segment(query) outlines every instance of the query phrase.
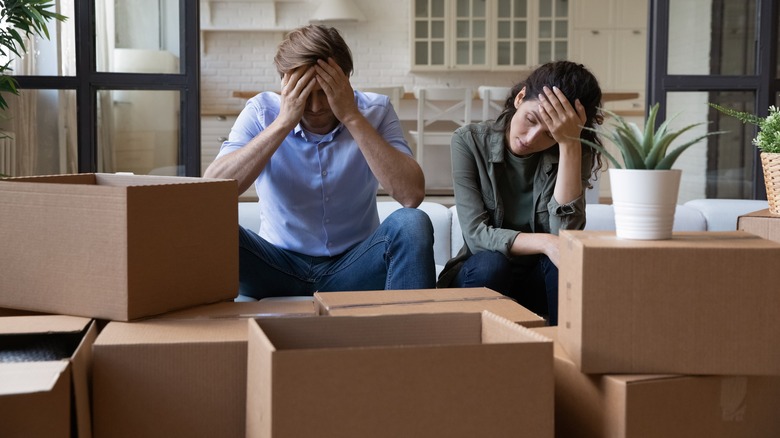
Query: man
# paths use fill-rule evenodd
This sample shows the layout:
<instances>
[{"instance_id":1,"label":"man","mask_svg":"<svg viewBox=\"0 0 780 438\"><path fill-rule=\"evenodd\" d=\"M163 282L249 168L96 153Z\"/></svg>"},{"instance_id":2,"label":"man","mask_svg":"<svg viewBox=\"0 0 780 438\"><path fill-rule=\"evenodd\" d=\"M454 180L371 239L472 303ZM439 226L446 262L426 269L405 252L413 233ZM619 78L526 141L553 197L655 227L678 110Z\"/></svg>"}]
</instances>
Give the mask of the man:
<instances>
[{"instance_id":1,"label":"man","mask_svg":"<svg viewBox=\"0 0 780 438\"><path fill-rule=\"evenodd\" d=\"M317 291L433 288L435 284L435 267L433 257L433 230L428 216L416 208L424 199L424 176L404 138L398 117L386 97L353 91L349 81L353 68L351 51L336 29L312 24L292 31L279 46L274 62L281 77L281 94L264 92L249 100L214 162L206 170L204 177L236 179L241 194L254 182L259 199L261 222L259 234L239 227L240 294L260 299L271 296L310 295ZM380 183L404 208L395 211L380 226L376 206L376 191Z\"/></svg>"}]
</instances>

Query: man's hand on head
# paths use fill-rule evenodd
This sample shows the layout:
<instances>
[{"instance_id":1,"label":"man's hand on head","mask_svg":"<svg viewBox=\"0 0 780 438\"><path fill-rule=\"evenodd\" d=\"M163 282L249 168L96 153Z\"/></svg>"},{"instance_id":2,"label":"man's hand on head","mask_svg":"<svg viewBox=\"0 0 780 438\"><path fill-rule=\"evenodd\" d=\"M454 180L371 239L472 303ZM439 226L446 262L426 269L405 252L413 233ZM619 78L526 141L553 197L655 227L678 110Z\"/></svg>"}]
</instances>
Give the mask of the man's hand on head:
<instances>
[{"instance_id":1,"label":"man's hand on head","mask_svg":"<svg viewBox=\"0 0 780 438\"><path fill-rule=\"evenodd\" d=\"M316 71L316 79L327 96L329 105L337 119L346 124L352 117L360 114L354 99L354 92L348 77L332 57L327 60L318 60L315 67Z\"/></svg>"},{"instance_id":2,"label":"man's hand on head","mask_svg":"<svg viewBox=\"0 0 780 438\"><path fill-rule=\"evenodd\" d=\"M297 125L300 121L303 115L307 102L309 96L317 84L316 75L316 70L312 67L301 67L285 74L282 78L281 99L280 112L278 120L291 126Z\"/></svg>"}]
</instances>

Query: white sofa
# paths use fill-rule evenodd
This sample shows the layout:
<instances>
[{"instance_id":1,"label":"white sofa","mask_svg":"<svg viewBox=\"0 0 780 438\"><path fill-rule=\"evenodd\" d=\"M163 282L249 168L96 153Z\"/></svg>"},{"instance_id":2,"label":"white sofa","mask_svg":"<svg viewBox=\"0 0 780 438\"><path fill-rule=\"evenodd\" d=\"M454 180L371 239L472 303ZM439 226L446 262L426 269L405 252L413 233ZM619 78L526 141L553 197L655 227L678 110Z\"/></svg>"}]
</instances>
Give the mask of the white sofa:
<instances>
[{"instance_id":1,"label":"white sofa","mask_svg":"<svg viewBox=\"0 0 780 438\"><path fill-rule=\"evenodd\" d=\"M674 231L720 231L735 230L738 216L748 213L768 208L767 200L696 199L677 206L674 224ZM430 216L434 229L434 252L435 262L439 271L449 259L457 254L464 243L455 207L447 207L439 203L425 201L418 207ZM613 206L606 204L588 204L586 208L587 219L586 230L615 230ZM244 227L255 230L259 229L259 219L255 202L239 202L239 223ZM380 220L384 220L391 212L401 207L399 203L391 201L381 201L377 203Z\"/></svg>"}]
</instances>

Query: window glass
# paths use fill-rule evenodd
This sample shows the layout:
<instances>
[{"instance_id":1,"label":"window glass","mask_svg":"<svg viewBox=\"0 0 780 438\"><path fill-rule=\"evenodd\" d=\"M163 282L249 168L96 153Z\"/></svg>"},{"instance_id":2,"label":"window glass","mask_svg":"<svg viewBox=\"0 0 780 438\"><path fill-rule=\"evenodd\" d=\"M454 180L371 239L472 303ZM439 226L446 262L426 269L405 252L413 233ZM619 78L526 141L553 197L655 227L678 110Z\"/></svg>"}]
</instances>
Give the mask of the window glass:
<instances>
[{"instance_id":1,"label":"window glass","mask_svg":"<svg viewBox=\"0 0 780 438\"><path fill-rule=\"evenodd\" d=\"M154 73L180 73L180 45L179 0L95 0L96 23L96 55L97 70L104 72Z\"/></svg>"},{"instance_id":2,"label":"window glass","mask_svg":"<svg viewBox=\"0 0 780 438\"><path fill-rule=\"evenodd\" d=\"M180 91L130 90L101 90L98 94L98 169L105 172L132 172L136 174L150 174L177 175L179 170L179 113Z\"/></svg>"},{"instance_id":3,"label":"window glass","mask_svg":"<svg viewBox=\"0 0 780 438\"><path fill-rule=\"evenodd\" d=\"M539 0L539 16L542 17L548 18L553 16L553 10L552 12L553 4L552 0Z\"/></svg>"},{"instance_id":4,"label":"window glass","mask_svg":"<svg viewBox=\"0 0 780 438\"><path fill-rule=\"evenodd\" d=\"M424 18L428 17L428 0L416 0L414 4L415 4L415 17L420 18Z\"/></svg>"},{"instance_id":5,"label":"window glass","mask_svg":"<svg viewBox=\"0 0 780 438\"><path fill-rule=\"evenodd\" d=\"M667 118L674 117L670 129L680 129L690 124L700 123L702 124L682 134L672 147L681 144L687 139L692 139L707 132L727 131L727 133L708 137L684 151L673 166L683 170L678 202L683 203L693 199L708 198L722 198L737 199L750 198L752 194L754 174L753 169L755 148L751 143L756 131L752 125L745 125L735 118L723 114L706 105L710 102L742 111L753 111L755 100L754 92L672 92L667 94Z\"/></svg>"},{"instance_id":6,"label":"window glass","mask_svg":"<svg viewBox=\"0 0 780 438\"><path fill-rule=\"evenodd\" d=\"M428 29L429 23L426 21L416 21L415 24L415 37L418 38L428 38Z\"/></svg>"},{"instance_id":7,"label":"window glass","mask_svg":"<svg viewBox=\"0 0 780 438\"><path fill-rule=\"evenodd\" d=\"M0 173L10 176L26 176L72 173L78 173L76 105L76 91L44 89L39 90L23 89L18 95L7 95L8 108L0 119Z\"/></svg>"},{"instance_id":8,"label":"window glass","mask_svg":"<svg viewBox=\"0 0 780 438\"><path fill-rule=\"evenodd\" d=\"M724 0L716 2L709 0L669 0L669 31L668 73L683 75L750 75L755 74L756 45L755 0Z\"/></svg>"},{"instance_id":9,"label":"window glass","mask_svg":"<svg viewBox=\"0 0 780 438\"><path fill-rule=\"evenodd\" d=\"M473 44L473 49L472 56L474 65L482 65L486 64L486 43L483 41L474 41Z\"/></svg>"},{"instance_id":10,"label":"window glass","mask_svg":"<svg viewBox=\"0 0 780 438\"><path fill-rule=\"evenodd\" d=\"M26 51L21 58L12 53L7 57L0 56L0 61L4 64L10 61L9 66L12 70L12 75L23 76L76 76L74 4L74 0L60 0L56 5L56 9L50 7L46 9L66 16L66 21L47 20L47 28L50 39L35 37L25 41Z\"/></svg>"}]
</instances>

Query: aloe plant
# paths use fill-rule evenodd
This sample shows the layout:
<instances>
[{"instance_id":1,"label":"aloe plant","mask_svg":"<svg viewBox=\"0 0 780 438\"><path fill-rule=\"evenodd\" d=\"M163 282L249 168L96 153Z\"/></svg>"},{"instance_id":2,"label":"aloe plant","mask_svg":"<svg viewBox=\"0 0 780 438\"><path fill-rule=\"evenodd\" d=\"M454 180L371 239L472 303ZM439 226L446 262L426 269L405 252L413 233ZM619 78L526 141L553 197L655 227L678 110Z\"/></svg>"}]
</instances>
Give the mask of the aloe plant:
<instances>
[{"instance_id":1,"label":"aloe plant","mask_svg":"<svg viewBox=\"0 0 780 438\"><path fill-rule=\"evenodd\" d=\"M605 136L611 140L621 153L623 165L614 156L602 146L591 141L581 139L582 142L598 150L617 168L666 170L670 169L679 156L687 149L701 140L709 136L723 133L723 131L709 132L672 149L669 148L679 136L689 130L706 122L692 124L675 131L669 130L669 125L674 118L665 120L656 130L655 126L659 106L656 102L650 109L643 133L635 123L628 122L620 116L607 110L603 110L614 118L613 129L605 134L593 128L584 128Z\"/></svg>"}]
</instances>

